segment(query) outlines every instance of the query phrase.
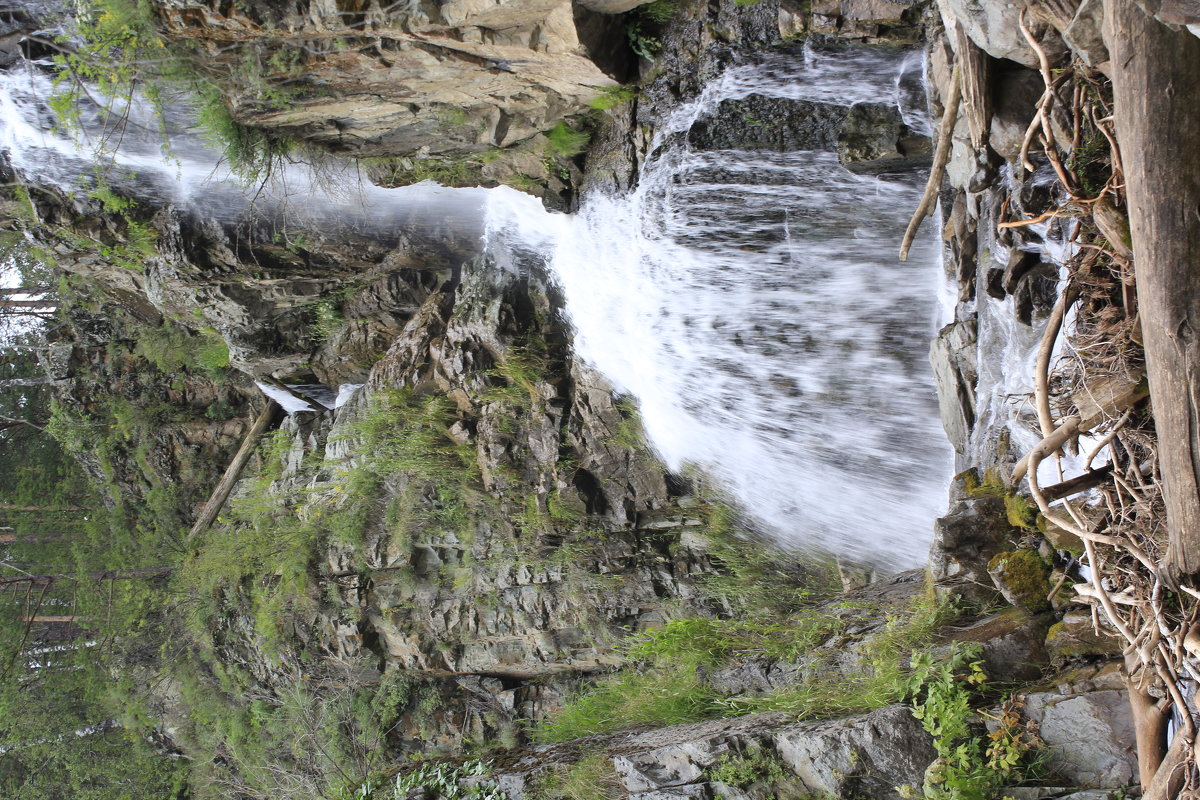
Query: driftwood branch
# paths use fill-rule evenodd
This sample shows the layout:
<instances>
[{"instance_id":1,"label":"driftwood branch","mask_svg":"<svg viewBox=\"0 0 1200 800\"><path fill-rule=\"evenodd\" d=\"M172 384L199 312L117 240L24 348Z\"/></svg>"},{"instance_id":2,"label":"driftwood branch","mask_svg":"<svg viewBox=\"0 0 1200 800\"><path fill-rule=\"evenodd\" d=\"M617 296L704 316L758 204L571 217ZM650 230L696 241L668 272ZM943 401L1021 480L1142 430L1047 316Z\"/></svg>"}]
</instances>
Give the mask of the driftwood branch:
<instances>
[{"instance_id":1,"label":"driftwood branch","mask_svg":"<svg viewBox=\"0 0 1200 800\"><path fill-rule=\"evenodd\" d=\"M1075 477L1044 488L1043 494L1049 503L1096 487L1111 479L1114 464L1108 463L1094 470L1089 471Z\"/></svg>"},{"instance_id":2,"label":"driftwood branch","mask_svg":"<svg viewBox=\"0 0 1200 800\"><path fill-rule=\"evenodd\" d=\"M899 261L907 261L909 251L923 220L932 212L949 158L962 95L960 72L957 65L952 74L951 83L938 133L938 142L930 174L921 201L908 226L903 237L899 253Z\"/></svg>"}]
</instances>

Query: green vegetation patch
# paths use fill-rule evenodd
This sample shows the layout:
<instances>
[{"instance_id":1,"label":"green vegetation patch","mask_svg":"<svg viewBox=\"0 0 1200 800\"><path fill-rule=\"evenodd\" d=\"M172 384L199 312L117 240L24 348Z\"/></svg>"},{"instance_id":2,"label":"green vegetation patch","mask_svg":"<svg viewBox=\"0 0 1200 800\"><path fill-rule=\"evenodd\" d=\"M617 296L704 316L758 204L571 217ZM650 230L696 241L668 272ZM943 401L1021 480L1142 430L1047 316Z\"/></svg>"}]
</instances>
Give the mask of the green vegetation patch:
<instances>
[{"instance_id":1,"label":"green vegetation patch","mask_svg":"<svg viewBox=\"0 0 1200 800\"><path fill-rule=\"evenodd\" d=\"M436 797L440 800L509 800L509 795L490 779L491 766L478 758L458 761L429 760L403 770L392 780L373 777L352 788L345 789L332 796L329 800L408 800L413 797Z\"/></svg>"},{"instance_id":2,"label":"green vegetation patch","mask_svg":"<svg viewBox=\"0 0 1200 800\"><path fill-rule=\"evenodd\" d=\"M611 757L601 754L585 756L573 764L552 769L541 777L532 793L533 800L607 800L624 794Z\"/></svg>"},{"instance_id":3,"label":"green vegetation patch","mask_svg":"<svg viewBox=\"0 0 1200 800\"><path fill-rule=\"evenodd\" d=\"M601 111L607 111L620 106L635 99L639 93L637 87L629 86L614 86L610 87L602 87L597 95L588 103L592 108Z\"/></svg>"},{"instance_id":4,"label":"green vegetation patch","mask_svg":"<svg viewBox=\"0 0 1200 800\"><path fill-rule=\"evenodd\" d=\"M552 156L562 158L569 158L579 154L585 149L590 139L590 132L574 129L564 121L559 121L546 135L548 153Z\"/></svg>"},{"instance_id":5,"label":"green vegetation patch","mask_svg":"<svg viewBox=\"0 0 1200 800\"><path fill-rule=\"evenodd\" d=\"M58 72L50 104L62 128L72 133L80 131L83 108L93 104L107 127L100 136L92 138L98 157L105 160L119 144L128 109L139 95L149 101L162 121L168 99L179 92L193 99L198 127L207 140L222 151L231 170L250 184L266 176L274 159L286 153L292 144L236 122L219 87L199 68L188 44L169 41L158 32L157 4L146 0L96 0L80 5L74 29L55 38L61 49L54 59ZM303 50L277 46L269 53L248 45L240 62L229 69L229 76L240 90L268 109L283 108L298 95L297 81L303 76ZM165 149L170 150L165 120L160 127Z\"/></svg>"},{"instance_id":6,"label":"green vegetation patch","mask_svg":"<svg viewBox=\"0 0 1200 800\"><path fill-rule=\"evenodd\" d=\"M140 332L136 349L137 353L152 363L163 373L170 374L185 370L195 370L214 380L225 378L230 361L230 350L216 329L206 327L196 334L166 319L159 328L147 328Z\"/></svg>"},{"instance_id":7,"label":"green vegetation patch","mask_svg":"<svg viewBox=\"0 0 1200 800\"><path fill-rule=\"evenodd\" d=\"M784 766L776 754L759 746L753 746L740 753L731 753L723 756L711 767L706 772L706 777L711 781L719 782L738 789L748 789L756 783L772 784L790 777L791 773Z\"/></svg>"},{"instance_id":8,"label":"green vegetation patch","mask_svg":"<svg viewBox=\"0 0 1200 800\"><path fill-rule=\"evenodd\" d=\"M535 738L545 742L558 742L642 724L661 726L761 711L786 711L802 718L829 717L869 710L899 701L904 696L910 672L908 665L914 649L931 648L936 630L955 614L954 609L938 602L930 591L910 609L895 614L886 625L861 644L859 662L851 669L839 668L840 649L818 647L842 631L843 621L825 609L806 609L776 623L749 623L735 620L683 619L634 636L626 643L626 653L633 665L602 679L566 703L560 713L535 731ZM704 678L715 669L752 659L776 660L802 664L803 677L794 685L768 694L726 696Z\"/></svg>"},{"instance_id":9,"label":"green vegetation patch","mask_svg":"<svg viewBox=\"0 0 1200 800\"><path fill-rule=\"evenodd\" d=\"M948 654L936 658L930 653L915 653L905 693L913 702L913 714L933 738L938 759L927 773L919 795L927 800L984 800L996 796L996 790L1034 780L1044 772L1045 751L1033 725L1021 717L1019 702L1009 700L1002 704L999 717L993 717L995 728L988 734L975 707L990 699L984 688L988 679L979 660L980 645L953 643ZM904 787L906 795L915 797L919 794L915 787Z\"/></svg>"}]
</instances>

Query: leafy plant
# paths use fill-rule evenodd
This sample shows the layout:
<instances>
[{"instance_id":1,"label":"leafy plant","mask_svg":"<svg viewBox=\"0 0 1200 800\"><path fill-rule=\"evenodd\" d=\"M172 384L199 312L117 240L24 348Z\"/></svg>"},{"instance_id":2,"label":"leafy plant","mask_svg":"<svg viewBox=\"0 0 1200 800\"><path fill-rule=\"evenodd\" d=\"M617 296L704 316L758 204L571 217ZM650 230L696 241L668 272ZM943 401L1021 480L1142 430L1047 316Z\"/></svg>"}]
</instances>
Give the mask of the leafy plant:
<instances>
[{"instance_id":1,"label":"leafy plant","mask_svg":"<svg viewBox=\"0 0 1200 800\"><path fill-rule=\"evenodd\" d=\"M938 759L927 774L923 793L926 800L988 800L999 787L1023 782L1033 776L1041 765L1038 753L1041 743L1031 725L1023 722L1015 705L1005 704L995 733L984 735L980 718L972 707L983 695L982 691L988 679L978 658L980 645L953 643L947 656L937 659L928 653L915 653L912 660L912 673L906 685L906 694L913 699L913 715L933 738Z\"/></svg>"},{"instance_id":2,"label":"leafy plant","mask_svg":"<svg viewBox=\"0 0 1200 800\"><path fill-rule=\"evenodd\" d=\"M407 800L414 791L422 789L443 800L508 800L508 794L492 781L485 780L491 772L489 764L477 759L470 759L459 763L440 761L422 762L417 768L400 774L396 779L388 800Z\"/></svg>"},{"instance_id":3,"label":"leafy plant","mask_svg":"<svg viewBox=\"0 0 1200 800\"><path fill-rule=\"evenodd\" d=\"M674 0L655 0L630 10L625 16L626 37L630 47L637 56L651 60L662 49L662 41L652 33L673 17L676 9Z\"/></svg>"},{"instance_id":4,"label":"leafy plant","mask_svg":"<svg viewBox=\"0 0 1200 800\"><path fill-rule=\"evenodd\" d=\"M718 782L740 789L745 789L756 783L761 782L770 784L788 777L783 764L775 754L756 745L741 753L731 753L721 757L714 765L705 771L709 780Z\"/></svg>"}]
</instances>

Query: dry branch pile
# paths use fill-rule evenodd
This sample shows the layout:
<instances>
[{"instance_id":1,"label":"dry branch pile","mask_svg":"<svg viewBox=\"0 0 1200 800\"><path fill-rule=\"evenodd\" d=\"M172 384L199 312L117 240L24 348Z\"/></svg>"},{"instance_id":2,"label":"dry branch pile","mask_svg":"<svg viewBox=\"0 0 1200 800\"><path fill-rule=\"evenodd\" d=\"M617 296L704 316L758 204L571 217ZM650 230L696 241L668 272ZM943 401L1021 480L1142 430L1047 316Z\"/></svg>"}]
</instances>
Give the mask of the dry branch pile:
<instances>
[{"instance_id":1,"label":"dry branch pile","mask_svg":"<svg viewBox=\"0 0 1200 800\"><path fill-rule=\"evenodd\" d=\"M1143 796L1154 799L1200 795L1200 775L1197 771L1195 709L1190 693L1200 681L1200 591L1173 578L1166 568L1168 545L1154 425L1146 401L1144 364L1120 154L1113 127L1111 93L1104 79L1079 62L1056 72L1022 17L1022 32L1038 54L1045 90L1025 138L1020 164L1032 172L1034 154L1040 150L1057 174L1065 196L1057 208L1037 219L1007 221L1002 226L1028 225L1050 216L1074 218L1077 253L1068 265L1069 278L1047 325L1039 353L1034 400L1043 439L1013 470L1014 485L1028 477L1030 493L1048 524L1081 540L1086 581L1075 586L1076 600L1091 607L1096 631L1116 635L1123 641L1128 685L1137 734ZM1044 489L1039 482L1039 465L1070 448L1077 448L1082 434L1095 440L1085 458L1087 470L1106 455L1112 466L1072 485L1074 495ZM1051 364L1056 341L1068 326L1066 355ZM1168 748L1168 723L1173 720L1177 734ZM1070 142L1063 137L1063 120L1069 120ZM1074 325L1064 325L1074 307Z\"/></svg>"}]
</instances>

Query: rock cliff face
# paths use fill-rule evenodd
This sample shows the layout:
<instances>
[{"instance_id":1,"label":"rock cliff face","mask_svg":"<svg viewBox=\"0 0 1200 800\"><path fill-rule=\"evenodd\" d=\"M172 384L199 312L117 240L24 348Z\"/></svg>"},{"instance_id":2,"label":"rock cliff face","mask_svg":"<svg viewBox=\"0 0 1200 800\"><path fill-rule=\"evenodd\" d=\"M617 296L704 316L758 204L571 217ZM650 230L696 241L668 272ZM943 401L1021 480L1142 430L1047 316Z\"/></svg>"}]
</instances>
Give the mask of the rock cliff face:
<instances>
[{"instance_id":1,"label":"rock cliff face","mask_svg":"<svg viewBox=\"0 0 1200 800\"><path fill-rule=\"evenodd\" d=\"M235 115L249 124L324 145L331 150L358 155L459 155L506 147L549 130L562 118L584 112L590 99L626 72L620 31L613 20L588 7L561 0L388 4L380 2L224 3L171 0L160 11L167 33L174 38L199 43L206 63L216 75L228 75ZM266 82L277 86L274 94L260 91Z\"/></svg>"}]
</instances>

